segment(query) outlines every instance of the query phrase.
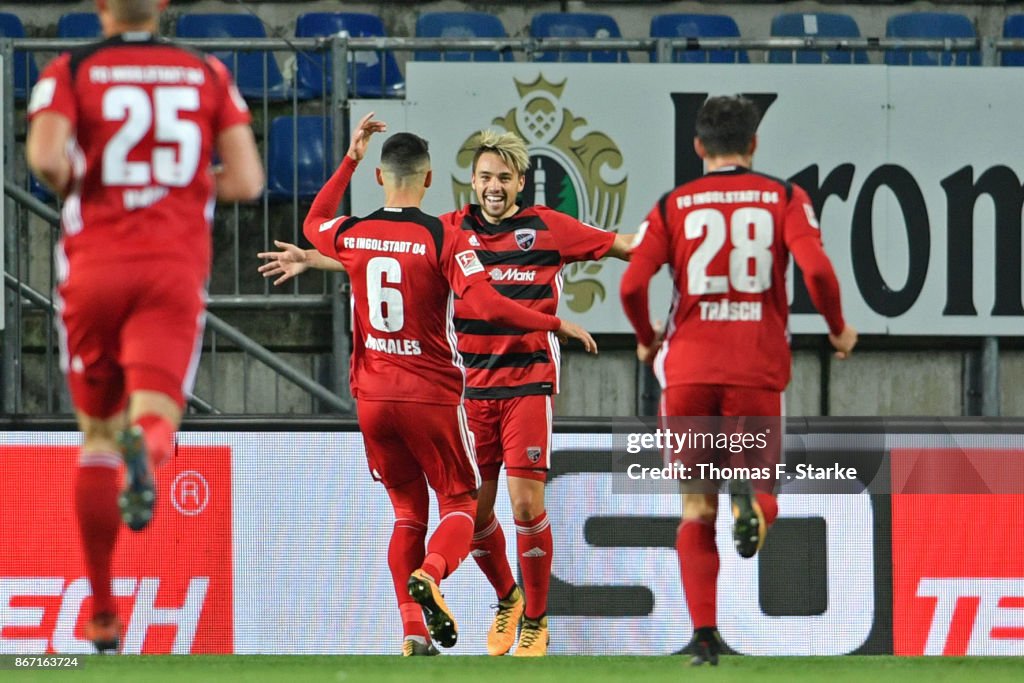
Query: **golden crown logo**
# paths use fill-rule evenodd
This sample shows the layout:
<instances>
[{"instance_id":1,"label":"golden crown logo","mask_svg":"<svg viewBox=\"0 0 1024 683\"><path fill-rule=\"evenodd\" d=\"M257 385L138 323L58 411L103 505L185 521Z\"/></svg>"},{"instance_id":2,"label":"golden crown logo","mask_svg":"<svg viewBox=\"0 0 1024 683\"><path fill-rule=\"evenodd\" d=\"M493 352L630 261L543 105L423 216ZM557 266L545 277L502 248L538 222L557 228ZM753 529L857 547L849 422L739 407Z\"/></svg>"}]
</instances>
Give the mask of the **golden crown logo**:
<instances>
[{"instance_id":1,"label":"golden crown logo","mask_svg":"<svg viewBox=\"0 0 1024 683\"><path fill-rule=\"evenodd\" d=\"M616 143L606 134L590 129L585 118L577 117L559 102L568 82L552 83L540 75L531 83L514 80L520 99L519 105L492 120L491 124L517 134L525 141L530 155L531 167L518 202L520 206L545 205L588 223L608 230L617 231L625 202L628 178L622 169L623 157ZM586 312L607 295L602 283L594 278L602 269L601 262L569 264L564 273L564 294L567 305L575 312ZM461 206L474 199L469 174L474 152L475 133L464 142L456 156L457 166L466 172L464 179L452 175L452 184L456 205Z\"/></svg>"}]
</instances>

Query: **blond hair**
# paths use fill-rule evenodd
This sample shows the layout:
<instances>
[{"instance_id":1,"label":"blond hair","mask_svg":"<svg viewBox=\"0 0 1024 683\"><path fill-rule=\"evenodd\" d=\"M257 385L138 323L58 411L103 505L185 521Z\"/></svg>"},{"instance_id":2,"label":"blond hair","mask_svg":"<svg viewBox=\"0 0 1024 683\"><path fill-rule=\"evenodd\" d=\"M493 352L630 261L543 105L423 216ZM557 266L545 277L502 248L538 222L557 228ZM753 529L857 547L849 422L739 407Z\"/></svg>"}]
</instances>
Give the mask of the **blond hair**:
<instances>
[{"instance_id":1,"label":"blond hair","mask_svg":"<svg viewBox=\"0 0 1024 683\"><path fill-rule=\"evenodd\" d=\"M526 145L522 138L511 132L499 133L490 129L480 131L477 137L475 151L472 164L472 169L474 173L479 157L485 153L496 153L504 163L521 176L525 174L530 165L529 156Z\"/></svg>"},{"instance_id":2,"label":"blond hair","mask_svg":"<svg viewBox=\"0 0 1024 683\"><path fill-rule=\"evenodd\" d=\"M136 25L148 22L156 18L160 11L160 0L107 0L107 7L111 14L118 22L129 25Z\"/></svg>"}]
</instances>

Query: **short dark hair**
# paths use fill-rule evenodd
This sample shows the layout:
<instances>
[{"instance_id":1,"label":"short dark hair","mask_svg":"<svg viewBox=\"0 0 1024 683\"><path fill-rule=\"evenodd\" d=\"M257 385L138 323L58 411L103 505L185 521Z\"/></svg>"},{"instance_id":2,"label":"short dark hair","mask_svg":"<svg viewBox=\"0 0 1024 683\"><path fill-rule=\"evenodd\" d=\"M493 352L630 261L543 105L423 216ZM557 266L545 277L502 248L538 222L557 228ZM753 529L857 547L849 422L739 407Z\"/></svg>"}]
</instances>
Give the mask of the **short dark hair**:
<instances>
[{"instance_id":1,"label":"short dark hair","mask_svg":"<svg viewBox=\"0 0 1024 683\"><path fill-rule=\"evenodd\" d=\"M429 165L430 160L427 141L419 136L408 132L401 132L393 135L384 142L381 153L381 166L383 170L399 178L423 173Z\"/></svg>"},{"instance_id":2,"label":"short dark hair","mask_svg":"<svg viewBox=\"0 0 1024 683\"><path fill-rule=\"evenodd\" d=\"M696 134L709 155L716 156L731 154L747 154L762 115L751 100L738 96L719 96L708 98L698 112L696 122Z\"/></svg>"}]
</instances>

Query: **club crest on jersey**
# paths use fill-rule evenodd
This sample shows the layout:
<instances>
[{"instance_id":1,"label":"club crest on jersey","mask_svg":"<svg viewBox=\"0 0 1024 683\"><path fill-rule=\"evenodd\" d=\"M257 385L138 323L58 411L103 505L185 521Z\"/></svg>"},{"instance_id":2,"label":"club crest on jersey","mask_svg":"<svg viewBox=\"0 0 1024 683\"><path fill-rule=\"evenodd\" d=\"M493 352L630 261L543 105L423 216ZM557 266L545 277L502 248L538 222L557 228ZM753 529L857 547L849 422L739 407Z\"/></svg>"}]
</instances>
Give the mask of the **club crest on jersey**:
<instances>
[{"instance_id":1,"label":"club crest on jersey","mask_svg":"<svg viewBox=\"0 0 1024 683\"><path fill-rule=\"evenodd\" d=\"M526 454L528 458L531 463L535 463L539 462L541 456L542 450L540 447L532 446L526 448Z\"/></svg>"},{"instance_id":2,"label":"club crest on jersey","mask_svg":"<svg viewBox=\"0 0 1024 683\"><path fill-rule=\"evenodd\" d=\"M536 231L533 229L519 229L515 231L514 236L517 244L520 249L524 251L528 251L532 249L536 240Z\"/></svg>"},{"instance_id":3,"label":"club crest on jersey","mask_svg":"<svg viewBox=\"0 0 1024 683\"><path fill-rule=\"evenodd\" d=\"M620 226L627 201L628 179L626 160L616 141L601 128L615 123L614 117L587 95L571 77L550 82L542 73L531 79L508 78L507 86L514 106L484 117L496 130L514 133L525 142L529 156L529 167L525 173L525 184L517 202L520 207L546 206L601 230L615 230ZM602 273L603 263L568 263L562 273L566 306L574 312L585 313L606 298L606 282L612 279ZM459 170L452 175L452 186L458 205L473 202L472 168L476 139L475 132L460 147L454 161ZM530 251L536 247L536 235L514 234L519 250Z\"/></svg>"}]
</instances>

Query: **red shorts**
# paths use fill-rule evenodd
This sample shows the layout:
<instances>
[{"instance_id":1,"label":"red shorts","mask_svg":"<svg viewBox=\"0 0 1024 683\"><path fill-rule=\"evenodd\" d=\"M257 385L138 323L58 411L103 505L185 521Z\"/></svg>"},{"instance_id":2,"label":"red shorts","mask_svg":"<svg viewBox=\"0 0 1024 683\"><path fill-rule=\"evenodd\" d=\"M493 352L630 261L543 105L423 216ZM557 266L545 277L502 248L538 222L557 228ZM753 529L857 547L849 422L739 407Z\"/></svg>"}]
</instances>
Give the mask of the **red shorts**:
<instances>
[{"instance_id":1,"label":"red shorts","mask_svg":"<svg viewBox=\"0 0 1024 683\"><path fill-rule=\"evenodd\" d=\"M473 445L473 439L468 427L465 410L462 405L433 405L409 402L363 400L357 401L357 413L371 476L388 488L397 487L424 476L435 491L451 496L479 489L480 481Z\"/></svg>"},{"instance_id":2,"label":"red shorts","mask_svg":"<svg viewBox=\"0 0 1024 683\"><path fill-rule=\"evenodd\" d=\"M122 410L130 393L139 390L151 390L166 394L182 406L193 384L200 354L205 314L205 285L202 277L180 262L147 261L132 263L113 263L101 267L73 265L57 288L62 368L67 376L72 401L76 409L92 417L107 418Z\"/></svg>"},{"instance_id":3,"label":"red shorts","mask_svg":"<svg viewBox=\"0 0 1024 683\"><path fill-rule=\"evenodd\" d=\"M766 477L752 478L751 482L756 490L771 491L776 480L776 465L780 462L784 431L782 418L783 393L773 390L738 386L692 384L671 386L663 391L659 412L661 425L679 434L694 433L716 433L735 440L732 447L707 448L703 447L685 448L677 452L666 449L664 456L665 463L679 462L693 469L695 488L707 478L699 475L710 470L695 469L702 463L708 463L720 468L757 470Z\"/></svg>"},{"instance_id":4,"label":"red shorts","mask_svg":"<svg viewBox=\"0 0 1024 683\"><path fill-rule=\"evenodd\" d=\"M465 400L470 427L474 435L481 475L485 481L497 480L503 462L507 470L518 476L544 481L550 464L553 405L553 395L529 395L503 399L469 399Z\"/></svg>"}]
</instances>

